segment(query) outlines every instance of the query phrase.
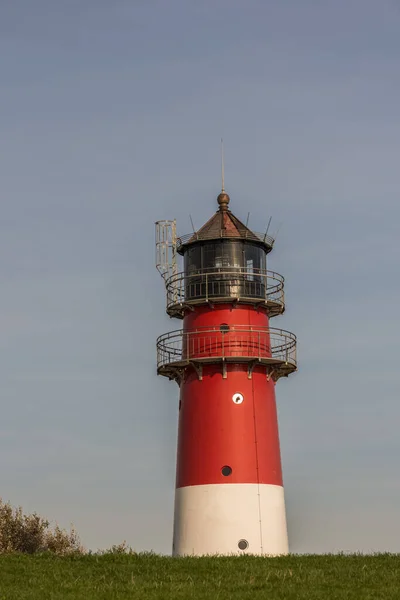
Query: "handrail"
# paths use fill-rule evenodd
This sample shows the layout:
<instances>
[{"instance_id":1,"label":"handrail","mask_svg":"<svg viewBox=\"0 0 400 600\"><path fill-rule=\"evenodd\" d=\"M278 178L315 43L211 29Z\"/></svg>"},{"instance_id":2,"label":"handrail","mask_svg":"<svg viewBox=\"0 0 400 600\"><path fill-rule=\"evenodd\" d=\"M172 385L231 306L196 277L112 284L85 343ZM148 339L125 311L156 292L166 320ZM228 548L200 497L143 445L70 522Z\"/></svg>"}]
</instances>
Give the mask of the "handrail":
<instances>
[{"instance_id":1,"label":"handrail","mask_svg":"<svg viewBox=\"0 0 400 600\"><path fill-rule=\"evenodd\" d=\"M162 335L157 340L157 367L160 372L163 368L193 361L233 360L253 359L266 362L289 365L291 371L295 370L297 365L296 352L296 337L293 333L280 329L265 327L231 326L229 330L221 331L219 327L205 328L199 328L191 330L175 330Z\"/></svg>"},{"instance_id":2,"label":"handrail","mask_svg":"<svg viewBox=\"0 0 400 600\"><path fill-rule=\"evenodd\" d=\"M272 249L274 242L274 238L264 233L252 232L242 235L243 234L238 235L237 231L232 231L225 229L220 229L217 236L215 233L208 234L204 232L201 232L201 237L198 237L199 241L216 239L224 238L222 239L246 239L251 241L260 242L264 244ZM177 238L177 249L178 251L191 240L194 242L197 240L198 232L193 232L188 234L185 234Z\"/></svg>"},{"instance_id":3,"label":"handrail","mask_svg":"<svg viewBox=\"0 0 400 600\"><path fill-rule=\"evenodd\" d=\"M256 302L264 302L274 310L274 314L281 314L284 310L284 278L276 272L258 269L248 269L243 267L231 268L222 268L203 269L189 274L182 272L174 274L165 280L167 299L167 312L175 313L178 305L182 306L186 303L197 303L202 300L206 302L220 298L245 299L251 299Z\"/></svg>"}]
</instances>

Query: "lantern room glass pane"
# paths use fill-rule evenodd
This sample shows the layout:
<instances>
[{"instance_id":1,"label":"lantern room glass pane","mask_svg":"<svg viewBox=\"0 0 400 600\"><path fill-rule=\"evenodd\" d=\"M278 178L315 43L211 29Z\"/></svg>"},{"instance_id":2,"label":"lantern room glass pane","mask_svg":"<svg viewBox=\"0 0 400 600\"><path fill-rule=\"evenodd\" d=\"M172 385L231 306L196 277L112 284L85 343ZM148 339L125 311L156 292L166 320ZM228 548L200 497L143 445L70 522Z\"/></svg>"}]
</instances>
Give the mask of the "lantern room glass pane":
<instances>
[{"instance_id":1,"label":"lantern room glass pane","mask_svg":"<svg viewBox=\"0 0 400 600\"><path fill-rule=\"evenodd\" d=\"M266 255L265 251L261 248L257 246L249 244L245 244L244 254L246 263L252 261L252 267L255 272L264 271L266 270Z\"/></svg>"},{"instance_id":2,"label":"lantern room glass pane","mask_svg":"<svg viewBox=\"0 0 400 600\"><path fill-rule=\"evenodd\" d=\"M186 300L221 298L249 298L264 299L266 292L266 254L263 248L243 240L222 240L199 243L188 248L184 255L185 273L185 294Z\"/></svg>"}]
</instances>

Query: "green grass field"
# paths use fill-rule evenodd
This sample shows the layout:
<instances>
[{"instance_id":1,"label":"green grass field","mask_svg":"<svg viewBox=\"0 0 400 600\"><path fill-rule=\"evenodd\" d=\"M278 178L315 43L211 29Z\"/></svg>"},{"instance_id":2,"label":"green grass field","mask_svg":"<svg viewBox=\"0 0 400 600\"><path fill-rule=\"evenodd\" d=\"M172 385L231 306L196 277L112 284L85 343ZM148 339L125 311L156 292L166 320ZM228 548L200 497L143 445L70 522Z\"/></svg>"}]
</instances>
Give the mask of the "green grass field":
<instances>
[{"instance_id":1,"label":"green grass field","mask_svg":"<svg viewBox=\"0 0 400 600\"><path fill-rule=\"evenodd\" d=\"M400 599L400 555L351 556L337 555L315 556L292 556L269 559L255 557L185 558L171 558L148 554L126 555L108 555L101 556L91 555L71 557L8 555L0 555L0 600L4 600L133 599L198 599L217 600L275 599L312 600L316 599L377 600Z\"/></svg>"}]
</instances>

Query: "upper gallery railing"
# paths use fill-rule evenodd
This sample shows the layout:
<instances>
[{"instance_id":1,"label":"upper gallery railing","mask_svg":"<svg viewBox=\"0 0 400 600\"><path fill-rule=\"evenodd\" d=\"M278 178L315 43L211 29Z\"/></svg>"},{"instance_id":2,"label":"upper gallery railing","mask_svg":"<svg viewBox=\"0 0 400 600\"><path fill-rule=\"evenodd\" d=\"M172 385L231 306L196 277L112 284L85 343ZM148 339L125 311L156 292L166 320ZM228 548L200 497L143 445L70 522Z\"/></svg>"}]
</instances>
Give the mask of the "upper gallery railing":
<instances>
[{"instance_id":1,"label":"upper gallery railing","mask_svg":"<svg viewBox=\"0 0 400 600\"><path fill-rule=\"evenodd\" d=\"M174 274L165 280L167 299L167 312L172 316L183 317L185 304L197 304L210 301L217 302L233 300L258 304L265 304L270 316L275 316L284 312L284 278L277 273L270 271L241 268L217 268L198 271L188 274L182 272Z\"/></svg>"}]
</instances>

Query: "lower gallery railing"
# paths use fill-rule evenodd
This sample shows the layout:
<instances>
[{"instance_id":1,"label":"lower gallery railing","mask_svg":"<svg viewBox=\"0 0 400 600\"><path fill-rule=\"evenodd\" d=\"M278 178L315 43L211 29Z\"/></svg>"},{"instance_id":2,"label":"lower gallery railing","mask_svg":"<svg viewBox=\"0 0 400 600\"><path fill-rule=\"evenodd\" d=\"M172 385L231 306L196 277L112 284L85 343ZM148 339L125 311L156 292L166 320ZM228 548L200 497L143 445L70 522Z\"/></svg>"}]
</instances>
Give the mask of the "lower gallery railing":
<instances>
[{"instance_id":1,"label":"lower gallery railing","mask_svg":"<svg viewBox=\"0 0 400 600\"><path fill-rule=\"evenodd\" d=\"M178 330L167 333L159 337L157 341L157 365L159 370L168 365L187 363L191 361L212 361L212 359L252 359L270 362L283 363L296 368L296 336L288 331L274 328L250 328L242 326L233 326L222 331L219 327L186 331Z\"/></svg>"}]
</instances>

